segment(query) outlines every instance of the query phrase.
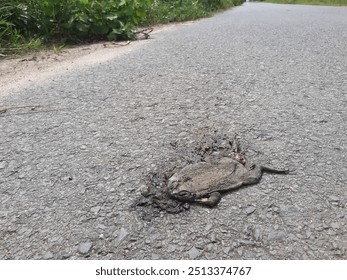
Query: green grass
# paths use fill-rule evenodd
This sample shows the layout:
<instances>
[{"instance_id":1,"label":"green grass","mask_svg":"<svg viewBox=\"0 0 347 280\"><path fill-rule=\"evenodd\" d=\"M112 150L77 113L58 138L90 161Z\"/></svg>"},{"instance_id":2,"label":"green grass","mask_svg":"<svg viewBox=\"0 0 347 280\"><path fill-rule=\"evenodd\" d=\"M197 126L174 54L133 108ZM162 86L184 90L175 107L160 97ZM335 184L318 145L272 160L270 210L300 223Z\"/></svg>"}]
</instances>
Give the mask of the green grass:
<instances>
[{"instance_id":1,"label":"green grass","mask_svg":"<svg viewBox=\"0 0 347 280\"><path fill-rule=\"evenodd\" d=\"M265 0L264 2L272 3L285 4L294 4L313 5L317 5L336 6L347 6L347 0Z\"/></svg>"}]
</instances>

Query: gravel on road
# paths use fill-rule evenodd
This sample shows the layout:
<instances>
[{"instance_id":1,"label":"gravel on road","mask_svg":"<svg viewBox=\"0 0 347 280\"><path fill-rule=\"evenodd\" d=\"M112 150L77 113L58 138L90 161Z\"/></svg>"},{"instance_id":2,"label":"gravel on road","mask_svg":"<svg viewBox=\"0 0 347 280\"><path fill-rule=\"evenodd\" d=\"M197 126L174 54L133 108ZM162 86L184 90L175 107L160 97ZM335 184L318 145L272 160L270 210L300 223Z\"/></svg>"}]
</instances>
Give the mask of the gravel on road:
<instances>
[{"instance_id":1,"label":"gravel on road","mask_svg":"<svg viewBox=\"0 0 347 280\"><path fill-rule=\"evenodd\" d=\"M113 59L65 72L0 96L0 112L0 259L303 259L347 259L347 221L346 217L347 183L347 8L246 3L241 6L191 24L182 25L154 34L150 40ZM140 194L145 176L161 167L184 164L182 157L172 143L182 149L214 130L231 135L238 134L249 151L267 163L296 169L295 173L287 176L266 175L259 184L226 194L215 209L192 205L189 210L175 215L163 212L150 220L142 219L138 211L130 207ZM35 107L10 108L18 105L39 105Z\"/></svg>"}]
</instances>

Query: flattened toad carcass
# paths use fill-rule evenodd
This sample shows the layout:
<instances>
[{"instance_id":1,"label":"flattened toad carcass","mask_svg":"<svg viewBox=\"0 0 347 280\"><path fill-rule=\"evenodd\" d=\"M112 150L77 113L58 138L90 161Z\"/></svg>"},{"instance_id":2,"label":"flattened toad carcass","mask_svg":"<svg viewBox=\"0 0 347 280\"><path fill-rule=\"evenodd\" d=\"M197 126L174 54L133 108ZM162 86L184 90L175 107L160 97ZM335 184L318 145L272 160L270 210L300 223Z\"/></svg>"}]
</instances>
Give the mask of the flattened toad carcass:
<instances>
[{"instance_id":1,"label":"flattened toad carcass","mask_svg":"<svg viewBox=\"0 0 347 280\"><path fill-rule=\"evenodd\" d=\"M221 198L221 193L233 190L244 186L258 183L261 179L263 172L285 174L289 172L287 169L276 169L255 164L248 164L245 159L241 151L238 148L233 150L229 155L223 156L209 156L204 161L188 165L173 175L168 181L168 193L170 197L179 201L191 202L195 202L212 207L218 204Z\"/></svg>"}]
</instances>

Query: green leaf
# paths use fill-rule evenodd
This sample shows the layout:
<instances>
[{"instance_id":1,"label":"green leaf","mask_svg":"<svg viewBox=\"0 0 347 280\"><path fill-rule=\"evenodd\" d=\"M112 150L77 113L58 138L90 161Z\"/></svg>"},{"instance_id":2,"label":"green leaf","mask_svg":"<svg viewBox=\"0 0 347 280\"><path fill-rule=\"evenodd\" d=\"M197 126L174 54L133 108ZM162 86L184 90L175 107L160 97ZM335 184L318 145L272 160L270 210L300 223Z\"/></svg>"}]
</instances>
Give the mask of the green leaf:
<instances>
[{"instance_id":1,"label":"green leaf","mask_svg":"<svg viewBox=\"0 0 347 280\"><path fill-rule=\"evenodd\" d=\"M76 26L75 24L77 30L83 33L87 33L89 29L90 26L87 24L83 24L85 23L78 22L77 24L76 22Z\"/></svg>"},{"instance_id":2,"label":"green leaf","mask_svg":"<svg viewBox=\"0 0 347 280\"><path fill-rule=\"evenodd\" d=\"M83 13L78 16L78 20L84 23L85 23L89 22L90 18L85 14Z\"/></svg>"},{"instance_id":3,"label":"green leaf","mask_svg":"<svg viewBox=\"0 0 347 280\"><path fill-rule=\"evenodd\" d=\"M118 38L119 34L120 34L118 30L113 29L107 36L107 39L111 41L112 40L116 40Z\"/></svg>"},{"instance_id":4,"label":"green leaf","mask_svg":"<svg viewBox=\"0 0 347 280\"><path fill-rule=\"evenodd\" d=\"M126 5L126 0L121 0L119 4L119 7Z\"/></svg>"},{"instance_id":5,"label":"green leaf","mask_svg":"<svg viewBox=\"0 0 347 280\"><path fill-rule=\"evenodd\" d=\"M118 18L118 15L110 15L105 17L107 18L106 19L110 20L111 21L112 21Z\"/></svg>"},{"instance_id":6,"label":"green leaf","mask_svg":"<svg viewBox=\"0 0 347 280\"><path fill-rule=\"evenodd\" d=\"M95 25L91 26L92 33L93 31L96 34L100 35L104 35L108 33L110 29L108 26L104 25L98 26Z\"/></svg>"}]
</instances>

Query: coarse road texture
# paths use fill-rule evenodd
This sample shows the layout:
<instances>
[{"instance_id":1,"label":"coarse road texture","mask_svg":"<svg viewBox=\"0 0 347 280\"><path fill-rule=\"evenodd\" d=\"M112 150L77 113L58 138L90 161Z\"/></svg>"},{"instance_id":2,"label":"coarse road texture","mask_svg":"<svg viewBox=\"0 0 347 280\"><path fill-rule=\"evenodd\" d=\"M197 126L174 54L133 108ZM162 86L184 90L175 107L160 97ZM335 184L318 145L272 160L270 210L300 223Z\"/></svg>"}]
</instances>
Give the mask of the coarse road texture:
<instances>
[{"instance_id":1,"label":"coarse road texture","mask_svg":"<svg viewBox=\"0 0 347 280\"><path fill-rule=\"evenodd\" d=\"M44 81L3 95L0 100L2 109L25 104L51 105L34 108L13 108L0 113L0 259L11 259L174 259L347 259L347 222L346 215L347 187L347 96L347 8L246 3L241 6L207 19L159 32L130 52L108 61L57 75ZM209 208L193 205L190 210L176 215L163 213L149 221L141 219L139 213L129 206L138 198L145 174L167 164L179 164L182 158L169 142L186 143L197 140L206 132L215 130L232 135L237 132L248 148L266 163L296 169L291 175L265 175L260 183L225 195L217 207Z\"/></svg>"}]
</instances>

